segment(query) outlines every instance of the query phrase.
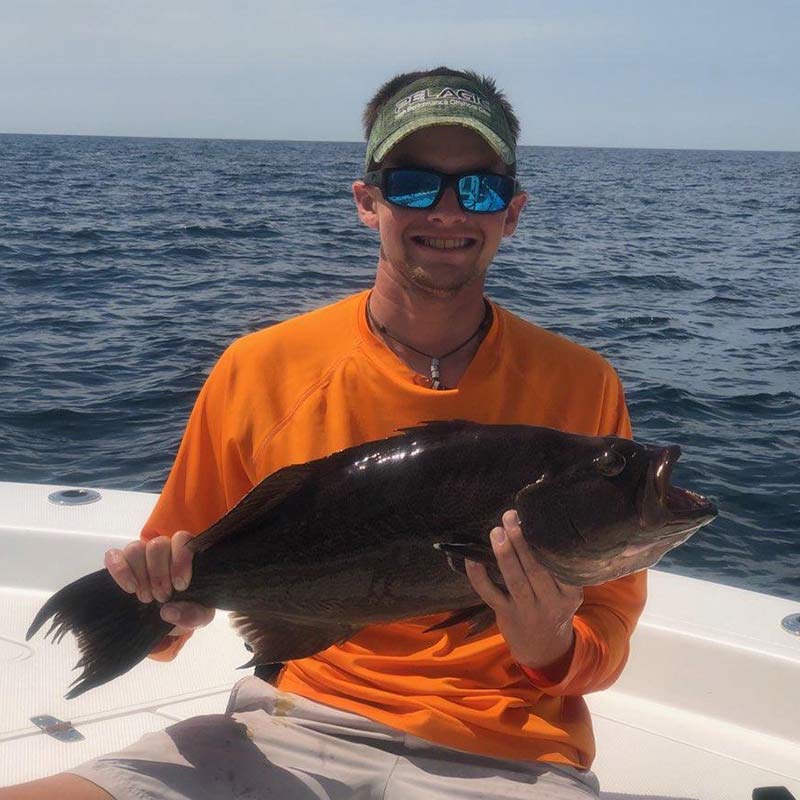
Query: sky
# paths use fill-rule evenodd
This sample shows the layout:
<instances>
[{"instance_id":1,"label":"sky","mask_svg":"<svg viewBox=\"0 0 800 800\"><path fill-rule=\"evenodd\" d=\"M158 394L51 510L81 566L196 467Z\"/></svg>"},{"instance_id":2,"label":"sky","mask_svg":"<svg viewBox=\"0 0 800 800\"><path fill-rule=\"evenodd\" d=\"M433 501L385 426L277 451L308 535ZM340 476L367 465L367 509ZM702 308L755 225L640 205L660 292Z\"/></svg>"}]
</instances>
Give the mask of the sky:
<instances>
[{"instance_id":1,"label":"sky","mask_svg":"<svg viewBox=\"0 0 800 800\"><path fill-rule=\"evenodd\" d=\"M594 2L522 0L406 0L394 3L311 0L0 0L0 132L339 141L361 141L360 115L364 104L381 83L399 72L443 65L491 74L510 99L522 123L522 145L769 150L800 150L800 2L796 0L693 0L598 0Z\"/></svg>"}]
</instances>

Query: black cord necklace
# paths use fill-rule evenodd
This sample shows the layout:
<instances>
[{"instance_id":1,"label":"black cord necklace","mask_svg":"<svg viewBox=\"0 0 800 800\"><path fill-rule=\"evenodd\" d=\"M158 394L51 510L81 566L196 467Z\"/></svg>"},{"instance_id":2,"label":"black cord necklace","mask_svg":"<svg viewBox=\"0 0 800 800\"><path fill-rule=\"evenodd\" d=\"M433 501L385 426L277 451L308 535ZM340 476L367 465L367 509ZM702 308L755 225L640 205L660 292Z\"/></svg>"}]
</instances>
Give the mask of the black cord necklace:
<instances>
[{"instance_id":1,"label":"black cord necklace","mask_svg":"<svg viewBox=\"0 0 800 800\"><path fill-rule=\"evenodd\" d=\"M430 372L431 386L435 390L443 389L440 379L440 367L441 361L456 353L463 348L489 327L492 319L492 310L490 305L484 298L485 310L484 316L476 330L464 341L456 347L441 355L437 356L427 353L400 339L389 332L384 325L380 324L373 316L370 305L371 295L367 300L367 315L372 326L383 335L403 346L431 360Z\"/></svg>"}]
</instances>

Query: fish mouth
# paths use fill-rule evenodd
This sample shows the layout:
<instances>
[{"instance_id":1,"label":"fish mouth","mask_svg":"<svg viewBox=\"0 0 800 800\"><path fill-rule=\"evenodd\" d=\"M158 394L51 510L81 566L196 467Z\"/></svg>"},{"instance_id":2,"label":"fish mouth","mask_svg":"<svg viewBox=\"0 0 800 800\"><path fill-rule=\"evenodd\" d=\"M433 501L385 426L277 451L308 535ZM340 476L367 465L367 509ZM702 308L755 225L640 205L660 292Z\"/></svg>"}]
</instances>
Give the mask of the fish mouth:
<instances>
[{"instance_id":1,"label":"fish mouth","mask_svg":"<svg viewBox=\"0 0 800 800\"><path fill-rule=\"evenodd\" d=\"M717 507L711 500L697 493L672 484L672 472L681 455L681 449L677 446L670 446L653 450L643 482L643 489L640 493L640 524L643 534L631 542L606 564L604 570L590 577L596 582L599 576L607 580L654 566L670 551L687 541L698 530L717 516Z\"/></svg>"},{"instance_id":2,"label":"fish mouth","mask_svg":"<svg viewBox=\"0 0 800 800\"><path fill-rule=\"evenodd\" d=\"M662 534L654 537L657 541L683 540L683 534L693 531L712 520L718 514L716 505L707 498L695 492L672 484L672 472L681 455L680 447L673 445L656 450L648 466L640 507L640 523L643 529L660 530ZM652 536L648 541L653 542ZM641 542L643 546L648 542Z\"/></svg>"}]
</instances>

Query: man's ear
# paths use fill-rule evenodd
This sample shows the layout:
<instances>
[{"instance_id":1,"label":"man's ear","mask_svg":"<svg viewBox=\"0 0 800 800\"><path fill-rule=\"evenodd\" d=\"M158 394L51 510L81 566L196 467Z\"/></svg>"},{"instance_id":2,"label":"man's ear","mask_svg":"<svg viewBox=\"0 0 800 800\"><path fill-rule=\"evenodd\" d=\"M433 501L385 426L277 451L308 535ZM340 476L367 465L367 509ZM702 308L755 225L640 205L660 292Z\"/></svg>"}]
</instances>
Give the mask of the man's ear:
<instances>
[{"instance_id":1,"label":"man's ear","mask_svg":"<svg viewBox=\"0 0 800 800\"><path fill-rule=\"evenodd\" d=\"M517 226L520 215L528 200L528 193L522 192L513 197L509 206L506 212L506 217L503 232L503 236L509 236L513 234Z\"/></svg>"},{"instance_id":2,"label":"man's ear","mask_svg":"<svg viewBox=\"0 0 800 800\"><path fill-rule=\"evenodd\" d=\"M352 191L359 218L367 227L374 229L378 229L377 200L374 188L369 186L362 181L355 181L352 185Z\"/></svg>"}]
</instances>

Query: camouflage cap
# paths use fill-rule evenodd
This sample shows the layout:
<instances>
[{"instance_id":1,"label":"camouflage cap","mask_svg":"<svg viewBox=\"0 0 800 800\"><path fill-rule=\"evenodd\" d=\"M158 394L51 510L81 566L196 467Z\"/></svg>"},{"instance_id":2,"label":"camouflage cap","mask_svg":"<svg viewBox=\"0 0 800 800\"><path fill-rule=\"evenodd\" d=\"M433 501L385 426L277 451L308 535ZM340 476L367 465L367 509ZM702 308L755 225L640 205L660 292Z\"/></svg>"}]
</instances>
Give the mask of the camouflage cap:
<instances>
[{"instance_id":1,"label":"camouflage cap","mask_svg":"<svg viewBox=\"0 0 800 800\"><path fill-rule=\"evenodd\" d=\"M373 162L379 164L392 147L408 135L422 128L438 125L461 125L479 133L507 164L515 163L515 144L505 112L499 104L488 99L474 82L458 76L429 76L410 83L384 103L372 128L366 150L366 170L370 169Z\"/></svg>"}]
</instances>

